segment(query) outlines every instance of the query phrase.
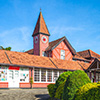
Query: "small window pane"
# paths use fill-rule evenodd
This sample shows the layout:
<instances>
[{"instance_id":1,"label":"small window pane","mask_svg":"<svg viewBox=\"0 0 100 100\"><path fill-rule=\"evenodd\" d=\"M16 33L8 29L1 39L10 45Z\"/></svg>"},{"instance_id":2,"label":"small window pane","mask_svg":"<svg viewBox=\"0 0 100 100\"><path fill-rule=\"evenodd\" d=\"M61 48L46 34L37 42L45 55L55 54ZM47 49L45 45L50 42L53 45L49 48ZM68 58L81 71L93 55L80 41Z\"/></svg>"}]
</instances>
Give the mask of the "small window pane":
<instances>
[{"instance_id":1,"label":"small window pane","mask_svg":"<svg viewBox=\"0 0 100 100\"><path fill-rule=\"evenodd\" d=\"M40 81L40 69L35 69L34 72L34 81Z\"/></svg>"},{"instance_id":2,"label":"small window pane","mask_svg":"<svg viewBox=\"0 0 100 100\"><path fill-rule=\"evenodd\" d=\"M48 70L47 73L47 82L52 82L52 70Z\"/></svg>"},{"instance_id":3,"label":"small window pane","mask_svg":"<svg viewBox=\"0 0 100 100\"><path fill-rule=\"evenodd\" d=\"M46 82L46 70L45 69L41 69L41 82Z\"/></svg>"},{"instance_id":4,"label":"small window pane","mask_svg":"<svg viewBox=\"0 0 100 100\"><path fill-rule=\"evenodd\" d=\"M53 82L57 82L56 81L58 78L58 71L54 70L54 73Z\"/></svg>"},{"instance_id":5,"label":"small window pane","mask_svg":"<svg viewBox=\"0 0 100 100\"><path fill-rule=\"evenodd\" d=\"M61 59L65 59L65 50L61 50Z\"/></svg>"}]
</instances>

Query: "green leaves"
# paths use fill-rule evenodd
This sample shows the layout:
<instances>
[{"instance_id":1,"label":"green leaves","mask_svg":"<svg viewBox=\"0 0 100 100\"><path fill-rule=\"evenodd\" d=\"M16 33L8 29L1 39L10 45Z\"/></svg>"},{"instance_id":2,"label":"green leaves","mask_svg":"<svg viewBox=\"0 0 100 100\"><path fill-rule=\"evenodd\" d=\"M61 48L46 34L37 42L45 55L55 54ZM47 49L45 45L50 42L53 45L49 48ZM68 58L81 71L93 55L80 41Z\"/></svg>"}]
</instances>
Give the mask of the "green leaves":
<instances>
[{"instance_id":1,"label":"green leaves","mask_svg":"<svg viewBox=\"0 0 100 100\"><path fill-rule=\"evenodd\" d=\"M54 93L53 95L54 87L55 84L50 84L47 86L50 97L53 97Z\"/></svg>"},{"instance_id":2,"label":"green leaves","mask_svg":"<svg viewBox=\"0 0 100 100\"><path fill-rule=\"evenodd\" d=\"M100 98L100 84L98 83L89 83L85 85L84 85L80 88L79 89L76 93L75 95L75 99L73 100L99 100Z\"/></svg>"},{"instance_id":3,"label":"green leaves","mask_svg":"<svg viewBox=\"0 0 100 100\"><path fill-rule=\"evenodd\" d=\"M91 82L89 78L85 72L80 70L77 70L73 72L68 78L65 84L63 94L63 100L73 100L74 96L76 92L79 88L87 83L90 83Z\"/></svg>"},{"instance_id":4,"label":"green leaves","mask_svg":"<svg viewBox=\"0 0 100 100\"><path fill-rule=\"evenodd\" d=\"M0 49L5 50L11 51L11 47L7 47L5 48L2 46L0 46Z\"/></svg>"}]
</instances>

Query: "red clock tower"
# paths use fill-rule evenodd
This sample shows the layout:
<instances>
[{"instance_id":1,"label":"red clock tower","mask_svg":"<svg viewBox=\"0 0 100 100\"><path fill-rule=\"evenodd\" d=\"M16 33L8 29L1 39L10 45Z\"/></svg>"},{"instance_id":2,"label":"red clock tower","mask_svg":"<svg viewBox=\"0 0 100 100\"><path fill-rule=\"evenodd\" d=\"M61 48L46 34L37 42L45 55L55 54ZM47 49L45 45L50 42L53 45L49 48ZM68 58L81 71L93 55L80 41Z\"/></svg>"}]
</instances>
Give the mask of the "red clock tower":
<instances>
[{"instance_id":1,"label":"red clock tower","mask_svg":"<svg viewBox=\"0 0 100 100\"><path fill-rule=\"evenodd\" d=\"M34 52L34 55L37 55L42 56L45 50L49 45L49 37L50 35L45 22L41 12L40 13L36 24L32 37L33 35Z\"/></svg>"}]
</instances>

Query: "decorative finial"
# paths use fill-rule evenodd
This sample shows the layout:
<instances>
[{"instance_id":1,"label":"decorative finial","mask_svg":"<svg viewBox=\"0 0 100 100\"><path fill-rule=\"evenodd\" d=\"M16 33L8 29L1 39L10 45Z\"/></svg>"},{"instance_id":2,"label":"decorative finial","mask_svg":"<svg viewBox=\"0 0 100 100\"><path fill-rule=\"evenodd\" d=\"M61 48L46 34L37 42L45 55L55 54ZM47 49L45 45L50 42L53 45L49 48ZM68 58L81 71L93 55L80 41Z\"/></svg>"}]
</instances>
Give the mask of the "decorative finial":
<instances>
[{"instance_id":1,"label":"decorative finial","mask_svg":"<svg viewBox=\"0 0 100 100\"><path fill-rule=\"evenodd\" d=\"M40 13L42 9L40 7Z\"/></svg>"}]
</instances>

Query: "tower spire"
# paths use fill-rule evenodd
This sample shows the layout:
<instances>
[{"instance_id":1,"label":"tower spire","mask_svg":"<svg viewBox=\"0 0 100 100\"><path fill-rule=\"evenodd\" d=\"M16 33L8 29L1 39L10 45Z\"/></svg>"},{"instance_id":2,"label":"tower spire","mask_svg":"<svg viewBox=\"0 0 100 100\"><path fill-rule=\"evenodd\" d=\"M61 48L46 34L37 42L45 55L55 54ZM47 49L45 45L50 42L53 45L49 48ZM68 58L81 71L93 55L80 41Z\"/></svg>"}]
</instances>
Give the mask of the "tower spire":
<instances>
[{"instance_id":1,"label":"tower spire","mask_svg":"<svg viewBox=\"0 0 100 100\"><path fill-rule=\"evenodd\" d=\"M38 34L44 34L50 36L49 32L43 17L41 10L41 9L40 7L40 11L39 15L35 28L32 36L34 36Z\"/></svg>"}]
</instances>

